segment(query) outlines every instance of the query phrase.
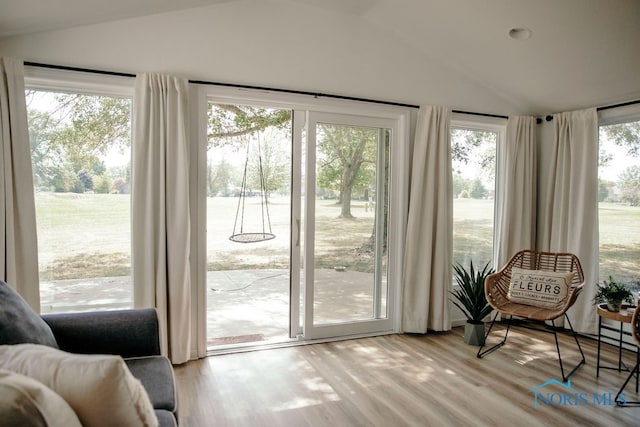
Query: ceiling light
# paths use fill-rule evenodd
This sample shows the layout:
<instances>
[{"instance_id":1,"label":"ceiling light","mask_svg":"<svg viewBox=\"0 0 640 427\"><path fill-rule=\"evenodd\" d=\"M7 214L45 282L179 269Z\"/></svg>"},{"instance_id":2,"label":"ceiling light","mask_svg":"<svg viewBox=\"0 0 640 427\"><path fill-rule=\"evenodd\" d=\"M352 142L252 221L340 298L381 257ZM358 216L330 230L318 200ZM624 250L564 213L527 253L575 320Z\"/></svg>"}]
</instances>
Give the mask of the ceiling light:
<instances>
[{"instance_id":1,"label":"ceiling light","mask_svg":"<svg viewBox=\"0 0 640 427\"><path fill-rule=\"evenodd\" d=\"M509 30L509 37L516 40L525 40L530 38L532 34L531 30L527 28L513 28Z\"/></svg>"}]
</instances>

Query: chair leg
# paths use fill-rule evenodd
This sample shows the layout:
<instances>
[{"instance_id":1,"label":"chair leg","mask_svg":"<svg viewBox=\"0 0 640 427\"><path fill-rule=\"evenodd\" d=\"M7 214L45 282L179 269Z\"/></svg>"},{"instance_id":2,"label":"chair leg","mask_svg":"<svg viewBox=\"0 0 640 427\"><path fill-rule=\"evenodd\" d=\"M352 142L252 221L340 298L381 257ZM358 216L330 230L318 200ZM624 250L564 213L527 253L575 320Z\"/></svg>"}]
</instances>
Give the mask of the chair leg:
<instances>
[{"instance_id":1,"label":"chair leg","mask_svg":"<svg viewBox=\"0 0 640 427\"><path fill-rule=\"evenodd\" d=\"M479 349L477 354L477 358L481 358L485 355L493 351L502 346L506 343L508 333L510 328L511 320L511 315L507 320L507 326L505 334L503 340L486 350L482 351L486 343L486 341L489 336L499 314L500 313L496 312L488 330L484 337L483 341Z\"/></svg>"},{"instance_id":2,"label":"chair leg","mask_svg":"<svg viewBox=\"0 0 640 427\"><path fill-rule=\"evenodd\" d=\"M551 320L552 324L555 341L561 372L562 378L565 383L571 375L581 366L586 363L586 360L582 349L578 340L576 332L575 332L569 319L565 312L565 317L569 325L572 334L579 350L581 355L581 359L575 367L565 376L564 372L564 368L559 345L556 328L554 320Z\"/></svg>"},{"instance_id":3,"label":"chair leg","mask_svg":"<svg viewBox=\"0 0 640 427\"><path fill-rule=\"evenodd\" d=\"M629 375L619 390L615 398L615 403L616 401L617 406L640 406L640 401L627 401L622 395L625 388L631 379L635 374L636 378L640 373L640 361L638 361L635 366L630 372Z\"/></svg>"}]
</instances>

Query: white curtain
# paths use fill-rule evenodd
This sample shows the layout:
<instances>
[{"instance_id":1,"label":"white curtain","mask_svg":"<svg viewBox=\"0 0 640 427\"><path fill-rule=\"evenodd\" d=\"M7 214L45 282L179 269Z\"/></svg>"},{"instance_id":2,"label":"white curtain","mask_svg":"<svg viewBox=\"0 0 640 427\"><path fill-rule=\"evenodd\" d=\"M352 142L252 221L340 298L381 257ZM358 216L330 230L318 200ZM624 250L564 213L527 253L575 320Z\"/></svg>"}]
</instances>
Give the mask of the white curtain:
<instances>
[{"instance_id":1,"label":"white curtain","mask_svg":"<svg viewBox=\"0 0 640 427\"><path fill-rule=\"evenodd\" d=\"M536 118L527 116L517 116L508 118L506 139L498 151L498 162L496 170L497 191L496 204L496 223L494 253L494 264L497 269L501 268L518 251L522 249L535 249L536 239L537 183L536 166Z\"/></svg>"},{"instance_id":2,"label":"white curtain","mask_svg":"<svg viewBox=\"0 0 640 427\"><path fill-rule=\"evenodd\" d=\"M549 187L542 205L541 220L544 224L544 234L540 236L541 249L556 252L570 252L577 255L583 268L586 282L583 292L568 314L575 329L580 332L589 333L596 333L596 313L592 303L598 279L598 206L597 198L598 182L598 122L596 108L553 115L554 134L551 161L550 165L541 165L540 170L549 173Z\"/></svg>"},{"instance_id":3,"label":"white curtain","mask_svg":"<svg viewBox=\"0 0 640 427\"><path fill-rule=\"evenodd\" d=\"M159 315L163 353L169 356L173 363L179 364L189 360L190 350L191 314L190 247L189 180L188 147L188 82L184 79L161 75L145 73L137 77L134 97L132 191L133 255L134 299L136 307L156 307Z\"/></svg>"},{"instance_id":4,"label":"white curtain","mask_svg":"<svg viewBox=\"0 0 640 427\"><path fill-rule=\"evenodd\" d=\"M40 311L36 223L30 145L28 130L24 82L24 69L22 61L8 58L0 58L0 213L0 278L17 290L36 312Z\"/></svg>"},{"instance_id":5,"label":"white curtain","mask_svg":"<svg viewBox=\"0 0 640 427\"><path fill-rule=\"evenodd\" d=\"M428 329L439 331L451 329L451 323L449 318L448 301L452 277L452 224L453 200L449 122L450 110L444 107L430 106L423 107L418 110L411 176L409 206L403 278L403 303L402 326L404 332L426 333Z\"/></svg>"}]
</instances>

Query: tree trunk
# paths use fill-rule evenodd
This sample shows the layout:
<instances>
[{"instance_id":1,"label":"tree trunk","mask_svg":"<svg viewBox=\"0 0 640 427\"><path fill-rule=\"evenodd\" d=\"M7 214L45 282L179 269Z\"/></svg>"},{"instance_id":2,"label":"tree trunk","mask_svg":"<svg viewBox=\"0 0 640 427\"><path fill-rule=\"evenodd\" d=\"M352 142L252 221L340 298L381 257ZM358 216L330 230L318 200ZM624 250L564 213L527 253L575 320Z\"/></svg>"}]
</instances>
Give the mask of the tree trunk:
<instances>
[{"instance_id":1,"label":"tree trunk","mask_svg":"<svg viewBox=\"0 0 640 427\"><path fill-rule=\"evenodd\" d=\"M340 218L353 218L351 211L351 202L352 198L353 184L355 180L355 175L357 174L359 166L355 168L351 165L347 165L344 169L342 178L340 195L341 201L341 211Z\"/></svg>"},{"instance_id":2,"label":"tree trunk","mask_svg":"<svg viewBox=\"0 0 640 427\"><path fill-rule=\"evenodd\" d=\"M341 191L341 209L340 218L353 218L353 215L351 213L352 186L345 184L345 180L343 180Z\"/></svg>"}]
</instances>

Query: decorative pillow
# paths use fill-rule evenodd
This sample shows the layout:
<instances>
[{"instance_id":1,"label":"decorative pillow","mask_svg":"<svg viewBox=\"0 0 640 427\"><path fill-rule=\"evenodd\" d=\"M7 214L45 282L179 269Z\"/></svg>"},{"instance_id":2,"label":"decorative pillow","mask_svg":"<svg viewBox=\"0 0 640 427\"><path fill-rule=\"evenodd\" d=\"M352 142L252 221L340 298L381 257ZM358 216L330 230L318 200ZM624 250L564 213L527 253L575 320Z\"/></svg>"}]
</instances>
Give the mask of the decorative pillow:
<instances>
[{"instance_id":1,"label":"decorative pillow","mask_svg":"<svg viewBox=\"0 0 640 427\"><path fill-rule=\"evenodd\" d=\"M41 383L29 377L5 370L0 370L0 424L7 426L37 427L82 427L76 415L63 398Z\"/></svg>"},{"instance_id":2,"label":"decorative pillow","mask_svg":"<svg viewBox=\"0 0 640 427\"><path fill-rule=\"evenodd\" d=\"M57 348L58 346L54 336L50 328L44 321L24 300L16 291L11 288L4 282L0 280L0 345L7 344L13 344L28 343L41 344Z\"/></svg>"},{"instance_id":3,"label":"decorative pillow","mask_svg":"<svg viewBox=\"0 0 640 427\"><path fill-rule=\"evenodd\" d=\"M544 308L555 308L562 304L566 298L573 278L574 273L569 273L538 270L529 270L514 267L512 270L510 286L508 297L511 302L519 303Z\"/></svg>"},{"instance_id":4,"label":"decorative pillow","mask_svg":"<svg viewBox=\"0 0 640 427\"><path fill-rule=\"evenodd\" d=\"M148 396L139 380L135 379L120 356L104 355L84 355L68 353L54 348L32 344L0 345L0 368L26 375L44 384L60 395L73 409L84 427L131 426L158 426L158 421Z\"/></svg>"}]
</instances>

